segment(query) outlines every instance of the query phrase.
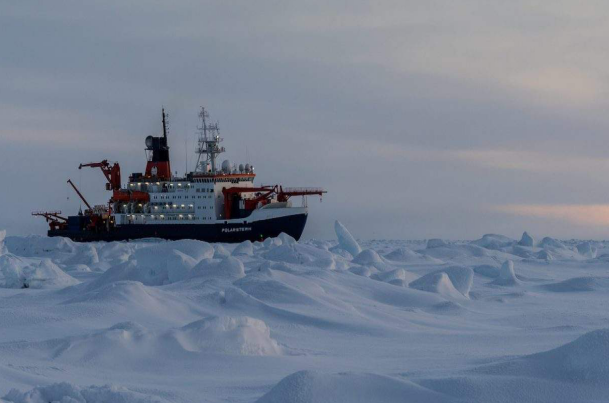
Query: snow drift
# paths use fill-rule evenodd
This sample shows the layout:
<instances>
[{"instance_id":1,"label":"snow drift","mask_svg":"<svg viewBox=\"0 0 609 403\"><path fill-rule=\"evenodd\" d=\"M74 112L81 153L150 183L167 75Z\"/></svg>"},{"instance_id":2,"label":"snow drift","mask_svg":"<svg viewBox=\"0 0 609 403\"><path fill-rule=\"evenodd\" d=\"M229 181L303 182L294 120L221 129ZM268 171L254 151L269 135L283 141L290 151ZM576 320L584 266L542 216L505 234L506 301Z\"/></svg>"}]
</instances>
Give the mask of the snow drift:
<instances>
[{"instance_id":1,"label":"snow drift","mask_svg":"<svg viewBox=\"0 0 609 403\"><path fill-rule=\"evenodd\" d=\"M36 289L49 288L63 288L80 283L80 282L63 271L49 259L43 259L37 262L27 261L9 253L0 256L0 287L9 288L19 288L23 289L28 288Z\"/></svg>"},{"instance_id":2,"label":"snow drift","mask_svg":"<svg viewBox=\"0 0 609 403\"><path fill-rule=\"evenodd\" d=\"M4 243L6 236L6 231L4 230L0 230L0 255L7 253L7 249Z\"/></svg>"},{"instance_id":3,"label":"snow drift","mask_svg":"<svg viewBox=\"0 0 609 403\"><path fill-rule=\"evenodd\" d=\"M445 297L452 298L456 298L458 299L466 297L458 291L454 286L447 274L443 272L429 274L409 284L409 287L425 291L437 293Z\"/></svg>"},{"instance_id":4,"label":"snow drift","mask_svg":"<svg viewBox=\"0 0 609 403\"><path fill-rule=\"evenodd\" d=\"M495 280L490 283L494 285L505 286L516 286L521 282L517 278L514 271L514 266L513 261L509 260L504 262L499 271L499 276Z\"/></svg>"},{"instance_id":5,"label":"snow drift","mask_svg":"<svg viewBox=\"0 0 609 403\"><path fill-rule=\"evenodd\" d=\"M68 383L58 383L47 386L37 387L27 392L21 392L16 389L12 389L4 398L5 401L16 403L106 403L110 402L123 403L168 403L168 401L155 396L134 392L122 387L106 385L107 386L97 386L81 387Z\"/></svg>"},{"instance_id":6,"label":"snow drift","mask_svg":"<svg viewBox=\"0 0 609 403\"><path fill-rule=\"evenodd\" d=\"M543 285L542 287L550 291L557 292L589 292L603 290L609 290L609 277L576 277L560 282Z\"/></svg>"},{"instance_id":7,"label":"snow drift","mask_svg":"<svg viewBox=\"0 0 609 403\"><path fill-rule=\"evenodd\" d=\"M609 380L609 361L607 357L609 353L609 329L601 329L584 334L574 341L549 351L530 355L503 363L479 368L477 372L496 375L504 375L523 376L555 379L559 381L608 384Z\"/></svg>"},{"instance_id":8,"label":"snow drift","mask_svg":"<svg viewBox=\"0 0 609 403\"><path fill-rule=\"evenodd\" d=\"M180 345L185 351L200 352L211 354L250 355L264 356L282 354L283 350L275 340L271 338L271 333L269 328L263 321L248 317L239 317L237 318L224 316L206 318L192 323L169 333Z\"/></svg>"},{"instance_id":9,"label":"snow drift","mask_svg":"<svg viewBox=\"0 0 609 403\"><path fill-rule=\"evenodd\" d=\"M325 374L312 371L302 371L293 374L283 379L270 391L256 402L259 403L315 403L319 402L346 403L401 403L409 401L418 402L447 402L452 400L445 396L429 390L408 381L375 374L363 373L351 373Z\"/></svg>"},{"instance_id":10,"label":"snow drift","mask_svg":"<svg viewBox=\"0 0 609 403\"><path fill-rule=\"evenodd\" d=\"M605 358L608 331L592 332L557 349L574 332L581 334L607 322L609 316L603 305L609 291L609 242L546 239L538 246L497 235L486 235L475 241L355 241L345 228L337 224L338 240L297 242L286 234L260 242L232 245L187 241L168 242L156 240L80 244L65 240L36 237L7 237L0 259L0 395L15 401L83 402L88 401L201 401L344 401L538 401L567 402L587 400L603 401L609 393ZM100 373L104 381L128 388L77 385L99 385ZM17 385L21 391L6 392Z\"/></svg>"}]
</instances>

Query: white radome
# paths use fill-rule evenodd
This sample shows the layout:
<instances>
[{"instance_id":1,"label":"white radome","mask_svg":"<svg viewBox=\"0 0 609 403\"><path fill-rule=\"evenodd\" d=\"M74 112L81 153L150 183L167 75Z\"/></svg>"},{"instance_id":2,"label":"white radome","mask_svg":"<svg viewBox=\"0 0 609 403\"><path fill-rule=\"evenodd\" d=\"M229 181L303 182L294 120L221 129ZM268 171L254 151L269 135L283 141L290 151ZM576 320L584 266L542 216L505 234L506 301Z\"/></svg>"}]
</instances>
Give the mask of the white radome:
<instances>
[{"instance_id":1,"label":"white radome","mask_svg":"<svg viewBox=\"0 0 609 403\"><path fill-rule=\"evenodd\" d=\"M232 165L230 161L231 160L224 160L222 163L222 170L226 173L230 173L231 171Z\"/></svg>"}]
</instances>

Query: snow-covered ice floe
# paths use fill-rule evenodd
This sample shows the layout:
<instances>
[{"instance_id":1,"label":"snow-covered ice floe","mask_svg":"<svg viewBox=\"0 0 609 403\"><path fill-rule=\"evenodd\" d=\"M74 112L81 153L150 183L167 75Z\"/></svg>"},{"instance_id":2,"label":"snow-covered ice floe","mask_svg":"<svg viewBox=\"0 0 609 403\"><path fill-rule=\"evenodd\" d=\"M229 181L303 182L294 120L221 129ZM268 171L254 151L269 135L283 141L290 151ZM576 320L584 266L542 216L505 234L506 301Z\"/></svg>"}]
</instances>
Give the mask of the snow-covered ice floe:
<instances>
[{"instance_id":1,"label":"snow-covered ice floe","mask_svg":"<svg viewBox=\"0 0 609 403\"><path fill-rule=\"evenodd\" d=\"M82 244L59 238L7 236L0 230L0 401L17 402L253 402L548 402L603 401L609 394L608 339L609 243L583 240L562 241L547 237L534 238L525 232L519 240L491 233L473 241L358 241L342 223L335 222L336 241L312 240L298 242L285 234L262 242L212 245L201 241L149 241Z\"/></svg>"}]
</instances>

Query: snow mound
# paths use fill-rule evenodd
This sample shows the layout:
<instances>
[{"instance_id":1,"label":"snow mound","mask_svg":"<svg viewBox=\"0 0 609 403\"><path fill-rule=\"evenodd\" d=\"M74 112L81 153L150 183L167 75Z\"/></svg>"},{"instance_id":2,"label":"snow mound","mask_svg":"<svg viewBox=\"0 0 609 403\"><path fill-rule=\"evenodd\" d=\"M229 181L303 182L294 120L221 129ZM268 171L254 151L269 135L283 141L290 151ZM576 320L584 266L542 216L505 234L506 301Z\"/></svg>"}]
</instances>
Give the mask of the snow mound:
<instances>
[{"instance_id":1,"label":"snow mound","mask_svg":"<svg viewBox=\"0 0 609 403\"><path fill-rule=\"evenodd\" d=\"M205 278L228 279L232 280L241 278L245 276L245 269L243 263L235 257L230 256L222 260L208 259L204 259L195 266L189 276L189 278L193 278L200 277Z\"/></svg>"},{"instance_id":2,"label":"snow mound","mask_svg":"<svg viewBox=\"0 0 609 403\"><path fill-rule=\"evenodd\" d=\"M518 245L528 247L533 247L535 242L534 241L533 237L531 236L525 231L522 236L519 242L518 241Z\"/></svg>"},{"instance_id":3,"label":"snow mound","mask_svg":"<svg viewBox=\"0 0 609 403\"><path fill-rule=\"evenodd\" d=\"M336 260L332 257L323 257L318 259L317 259L311 263L312 266L328 270L335 270L337 269Z\"/></svg>"},{"instance_id":4,"label":"snow mound","mask_svg":"<svg viewBox=\"0 0 609 403\"><path fill-rule=\"evenodd\" d=\"M440 246L434 247L430 249L428 248L418 251L422 254L445 262L450 260L462 264L469 264L473 258L486 260L479 261L482 263L486 262L490 263L500 259L504 260L508 259L511 255L504 251L491 250L469 243L465 244L450 244L444 247Z\"/></svg>"},{"instance_id":5,"label":"snow mound","mask_svg":"<svg viewBox=\"0 0 609 403\"><path fill-rule=\"evenodd\" d=\"M393 270L384 272L380 272L370 276L373 279L385 282L396 285L402 285L407 284L417 279L418 276L405 270L400 268Z\"/></svg>"},{"instance_id":6,"label":"snow mound","mask_svg":"<svg viewBox=\"0 0 609 403\"><path fill-rule=\"evenodd\" d=\"M99 259L110 267L126 262L137 248L142 247L141 244L122 242L111 242L107 243L99 243L95 245Z\"/></svg>"},{"instance_id":7,"label":"snow mound","mask_svg":"<svg viewBox=\"0 0 609 403\"><path fill-rule=\"evenodd\" d=\"M266 238L263 242L263 247L267 249L269 249L276 246L280 246L282 243L281 239L277 238Z\"/></svg>"},{"instance_id":8,"label":"snow mound","mask_svg":"<svg viewBox=\"0 0 609 403\"><path fill-rule=\"evenodd\" d=\"M88 243L79 245L79 251L71 257L67 259L64 263L68 265L72 265L81 264L90 265L95 264L100 262L99 256L97 251L93 244Z\"/></svg>"},{"instance_id":9,"label":"snow mound","mask_svg":"<svg viewBox=\"0 0 609 403\"><path fill-rule=\"evenodd\" d=\"M514 270L514 266L513 261L507 259L502 265L499 271L499 276L495 280L490 283L494 285L507 286L514 286L519 284L520 282L516 277Z\"/></svg>"},{"instance_id":10,"label":"snow mound","mask_svg":"<svg viewBox=\"0 0 609 403\"><path fill-rule=\"evenodd\" d=\"M234 256L251 256L254 254L253 249L253 245L251 241L247 240L248 241L244 241L238 245L237 246L233 251L232 254Z\"/></svg>"},{"instance_id":11,"label":"snow mound","mask_svg":"<svg viewBox=\"0 0 609 403\"><path fill-rule=\"evenodd\" d=\"M449 315L457 314L463 311L463 308L459 304L452 301L444 301L434 305L425 311L436 314Z\"/></svg>"},{"instance_id":12,"label":"snow mound","mask_svg":"<svg viewBox=\"0 0 609 403\"><path fill-rule=\"evenodd\" d=\"M348 252L353 256L357 256L362 250L360 246L356 240L344 226L344 225L337 220L335 223L335 232L339 243L339 247Z\"/></svg>"},{"instance_id":13,"label":"snow mound","mask_svg":"<svg viewBox=\"0 0 609 403\"><path fill-rule=\"evenodd\" d=\"M550 291L557 292L583 292L594 291L604 289L609 289L609 277L576 277L561 282L544 285L542 287Z\"/></svg>"},{"instance_id":14,"label":"snow mound","mask_svg":"<svg viewBox=\"0 0 609 403\"><path fill-rule=\"evenodd\" d=\"M31 288L35 289L52 288L63 288L80 283L80 282L63 271L49 259L43 259L36 263L29 263L22 259L11 254L0 255L0 287L7 288Z\"/></svg>"},{"instance_id":15,"label":"snow mound","mask_svg":"<svg viewBox=\"0 0 609 403\"><path fill-rule=\"evenodd\" d=\"M450 246L444 240L440 239L429 239L427 242L426 247L428 249L430 249L444 247Z\"/></svg>"},{"instance_id":16,"label":"snow mound","mask_svg":"<svg viewBox=\"0 0 609 403\"><path fill-rule=\"evenodd\" d=\"M552 350L522 357L515 360L480 368L476 371L491 374L526 376L540 378L546 378L575 383L594 383L606 385L609 380L609 361L607 357L609 353L609 329L601 329L584 334L572 342Z\"/></svg>"},{"instance_id":17,"label":"snow mound","mask_svg":"<svg viewBox=\"0 0 609 403\"><path fill-rule=\"evenodd\" d=\"M437 272L428 274L410 283L408 287L420 290L439 294L445 297L459 299L467 298L455 288L448 275L444 272Z\"/></svg>"},{"instance_id":18,"label":"snow mound","mask_svg":"<svg viewBox=\"0 0 609 403\"><path fill-rule=\"evenodd\" d=\"M32 235L24 237L9 237L5 239L5 244L9 252L17 254L20 256L29 257L43 257L51 254L55 255L59 252L63 254L72 254L77 251L77 247L75 243L68 238L56 237L47 237Z\"/></svg>"},{"instance_id":19,"label":"snow mound","mask_svg":"<svg viewBox=\"0 0 609 403\"><path fill-rule=\"evenodd\" d=\"M370 277L374 274L378 273L380 271L374 267L370 266L355 266L350 268L349 267L348 271L356 275L366 277Z\"/></svg>"},{"instance_id":20,"label":"snow mound","mask_svg":"<svg viewBox=\"0 0 609 403\"><path fill-rule=\"evenodd\" d=\"M554 260L554 256L547 250L544 249L544 250L539 251L535 256L536 258L541 260L545 260L546 262Z\"/></svg>"},{"instance_id":21,"label":"snow mound","mask_svg":"<svg viewBox=\"0 0 609 403\"><path fill-rule=\"evenodd\" d=\"M70 265L63 267L63 271L70 273L88 273L92 272L92 270L88 265L84 264L72 264L74 265Z\"/></svg>"},{"instance_id":22,"label":"snow mound","mask_svg":"<svg viewBox=\"0 0 609 403\"><path fill-rule=\"evenodd\" d=\"M404 262L415 260L423 256L409 249L405 248L398 248L387 254L383 256L388 259L393 261Z\"/></svg>"},{"instance_id":23,"label":"snow mound","mask_svg":"<svg viewBox=\"0 0 609 403\"><path fill-rule=\"evenodd\" d=\"M122 304L130 307L143 306L153 309L160 309L167 303L159 297L160 290L154 289L146 286L140 282L136 281L117 281L98 287L90 287L84 292L80 292L74 297L65 302L66 304L88 302Z\"/></svg>"},{"instance_id":24,"label":"snow mound","mask_svg":"<svg viewBox=\"0 0 609 403\"><path fill-rule=\"evenodd\" d=\"M8 252L8 251L4 243L6 235L6 230L0 230L0 255L2 255Z\"/></svg>"},{"instance_id":25,"label":"snow mound","mask_svg":"<svg viewBox=\"0 0 609 403\"><path fill-rule=\"evenodd\" d=\"M231 255L229 251L220 244L215 244L214 246L214 250L213 259L222 259L227 257Z\"/></svg>"},{"instance_id":26,"label":"snow mound","mask_svg":"<svg viewBox=\"0 0 609 403\"><path fill-rule=\"evenodd\" d=\"M516 242L512 239L502 235L490 234L485 234L481 239L473 241L471 243L478 246L482 247L486 249L499 250L511 246Z\"/></svg>"},{"instance_id":27,"label":"snow mound","mask_svg":"<svg viewBox=\"0 0 609 403\"><path fill-rule=\"evenodd\" d=\"M9 402L18 403L106 403L110 402L123 403L165 403L169 401L155 396L134 392L122 387L109 385L99 386L79 387L69 383L57 383L50 385L37 387L27 392L21 392L16 389L12 389L3 399Z\"/></svg>"},{"instance_id":28,"label":"snow mound","mask_svg":"<svg viewBox=\"0 0 609 403\"><path fill-rule=\"evenodd\" d=\"M284 245L293 245L297 244L297 243L296 239L291 236L287 234L282 232L278 237L278 240Z\"/></svg>"},{"instance_id":29,"label":"snow mound","mask_svg":"<svg viewBox=\"0 0 609 403\"><path fill-rule=\"evenodd\" d=\"M581 255L591 259L595 258L597 253L597 249L592 247L592 245L588 242L584 242L577 245L577 249L578 251Z\"/></svg>"},{"instance_id":30,"label":"snow mound","mask_svg":"<svg viewBox=\"0 0 609 403\"><path fill-rule=\"evenodd\" d=\"M128 261L108 269L104 274L91 284L97 286L108 284L112 282L128 280L133 281L138 281L146 285L151 285L155 286L168 284L183 280L189 276L190 272L197 262L194 258L184 253L174 249L168 251L166 248L157 248L148 247L137 250ZM213 249L205 253L210 255L213 255Z\"/></svg>"},{"instance_id":31,"label":"snow mound","mask_svg":"<svg viewBox=\"0 0 609 403\"><path fill-rule=\"evenodd\" d=\"M109 328L80 336L52 340L42 343L49 347L52 359L60 359L64 362L88 362L92 361L99 362L111 362L119 357L124 358L131 358L145 353L150 350L144 347L144 343L154 338L152 332L135 322L121 322Z\"/></svg>"},{"instance_id":32,"label":"snow mound","mask_svg":"<svg viewBox=\"0 0 609 403\"><path fill-rule=\"evenodd\" d=\"M173 241L162 244L165 250L176 250L192 258L196 261L199 261L205 258L211 258L214 253L214 249L209 243L201 241L195 240L185 239L183 240Z\"/></svg>"},{"instance_id":33,"label":"snow mound","mask_svg":"<svg viewBox=\"0 0 609 403\"><path fill-rule=\"evenodd\" d=\"M305 253L302 253L300 248L297 248L298 245L292 244L285 244L285 243L280 246L271 249L267 252L263 254L263 257L269 260L277 262L281 262L299 264L306 264L311 262L315 259Z\"/></svg>"},{"instance_id":34,"label":"snow mound","mask_svg":"<svg viewBox=\"0 0 609 403\"><path fill-rule=\"evenodd\" d=\"M473 283L474 272L471 268L459 266L452 266L447 268L444 268L435 272L438 273L442 272L447 274L452 284L459 292L465 296L468 296L470 290Z\"/></svg>"},{"instance_id":35,"label":"snow mound","mask_svg":"<svg viewBox=\"0 0 609 403\"><path fill-rule=\"evenodd\" d=\"M499 277L500 273L500 269L497 267L489 265L478 265L480 266L475 266L473 269L474 273L487 277L491 278L495 278Z\"/></svg>"},{"instance_id":36,"label":"snow mound","mask_svg":"<svg viewBox=\"0 0 609 403\"><path fill-rule=\"evenodd\" d=\"M188 324L182 327L161 331L153 331L135 322L122 322L108 328L77 336L30 343L23 343L13 347L27 354L37 350L42 352L43 356L63 363L92 363L111 366L121 363L129 365L148 361L152 355L164 357L179 355L185 357L191 356L195 353L211 355L237 355L260 356L282 355L283 348L271 337L269 328L263 321L248 317L211 316Z\"/></svg>"},{"instance_id":37,"label":"snow mound","mask_svg":"<svg viewBox=\"0 0 609 403\"><path fill-rule=\"evenodd\" d=\"M368 373L352 373L324 374L312 371L300 371L288 376L282 380L266 394L255 403L315 403L319 402L346 403L372 403L436 402L438 403L450 401L450 399L441 394L437 393L406 380L397 379L381 375Z\"/></svg>"},{"instance_id":38,"label":"snow mound","mask_svg":"<svg viewBox=\"0 0 609 403\"><path fill-rule=\"evenodd\" d=\"M384 263L380 256L379 256L377 252L371 249L366 249L361 252L353 259L352 263L363 265L374 265L378 263Z\"/></svg>"},{"instance_id":39,"label":"snow mound","mask_svg":"<svg viewBox=\"0 0 609 403\"><path fill-rule=\"evenodd\" d=\"M171 336L187 351L217 354L265 356L282 354L282 347L271 337L269 327L261 320L248 317L234 317L222 316L220 317L210 317L189 324L171 332Z\"/></svg>"},{"instance_id":40,"label":"snow mound","mask_svg":"<svg viewBox=\"0 0 609 403\"><path fill-rule=\"evenodd\" d=\"M553 250L558 250L567 249L565 245L559 241L555 239L548 237L544 237L546 238L543 238L539 245L541 248Z\"/></svg>"},{"instance_id":41,"label":"snow mound","mask_svg":"<svg viewBox=\"0 0 609 403\"><path fill-rule=\"evenodd\" d=\"M261 301L275 304L310 305L318 304L312 296L316 290L307 289L306 285L301 282L291 285L281 280L287 276L281 275L277 276L273 270L266 269L265 271L251 273L233 284L238 287L252 297Z\"/></svg>"},{"instance_id":42,"label":"snow mound","mask_svg":"<svg viewBox=\"0 0 609 403\"><path fill-rule=\"evenodd\" d=\"M522 246L518 244L513 246L509 252L510 253L516 256L526 259L534 259L536 255L533 249L534 248Z\"/></svg>"}]
</instances>

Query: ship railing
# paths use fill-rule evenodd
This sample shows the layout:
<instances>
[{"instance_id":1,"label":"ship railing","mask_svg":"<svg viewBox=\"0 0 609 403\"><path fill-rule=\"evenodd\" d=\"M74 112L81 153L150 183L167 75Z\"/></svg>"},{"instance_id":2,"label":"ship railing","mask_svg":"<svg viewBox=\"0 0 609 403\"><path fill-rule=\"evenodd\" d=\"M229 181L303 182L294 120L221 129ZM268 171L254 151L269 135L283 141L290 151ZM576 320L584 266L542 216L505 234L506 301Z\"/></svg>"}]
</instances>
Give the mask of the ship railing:
<instances>
[{"instance_id":1,"label":"ship railing","mask_svg":"<svg viewBox=\"0 0 609 403\"><path fill-rule=\"evenodd\" d=\"M324 192L324 188L314 187L283 187L282 190L287 193L308 192L316 193L323 192Z\"/></svg>"}]
</instances>

